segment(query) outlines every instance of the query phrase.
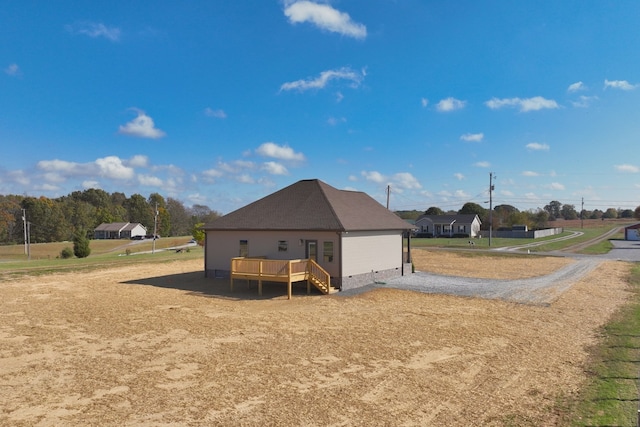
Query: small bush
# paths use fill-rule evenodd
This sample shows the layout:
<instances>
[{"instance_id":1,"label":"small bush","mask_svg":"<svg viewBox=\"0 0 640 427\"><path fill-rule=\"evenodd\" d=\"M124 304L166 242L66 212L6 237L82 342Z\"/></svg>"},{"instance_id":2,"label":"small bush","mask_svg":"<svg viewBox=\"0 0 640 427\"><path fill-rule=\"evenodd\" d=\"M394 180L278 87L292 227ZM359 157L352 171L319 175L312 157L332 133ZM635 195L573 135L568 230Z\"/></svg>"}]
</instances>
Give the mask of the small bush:
<instances>
[{"instance_id":1,"label":"small bush","mask_svg":"<svg viewBox=\"0 0 640 427\"><path fill-rule=\"evenodd\" d=\"M82 232L77 232L73 240L73 252L77 258L85 258L90 255L91 251L89 244L89 239L86 238L86 233Z\"/></svg>"},{"instance_id":2,"label":"small bush","mask_svg":"<svg viewBox=\"0 0 640 427\"><path fill-rule=\"evenodd\" d=\"M69 247L65 247L61 252L60 254L60 258L65 259L73 258L74 254L73 250Z\"/></svg>"}]
</instances>

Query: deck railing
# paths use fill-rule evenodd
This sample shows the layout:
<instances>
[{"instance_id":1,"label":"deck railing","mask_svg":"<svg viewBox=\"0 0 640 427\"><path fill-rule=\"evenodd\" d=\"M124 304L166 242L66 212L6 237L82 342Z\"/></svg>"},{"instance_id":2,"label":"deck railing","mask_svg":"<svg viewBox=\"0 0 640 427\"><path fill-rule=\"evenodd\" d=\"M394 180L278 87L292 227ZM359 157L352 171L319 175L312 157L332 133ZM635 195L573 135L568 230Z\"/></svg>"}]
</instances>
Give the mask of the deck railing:
<instances>
[{"instance_id":1,"label":"deck railing","mask_svg":"<svg viewBox=\"0 0 640 427\"><path fill-rule=\"evenodd\" d=\"M313 284L324 293L328 293L331 289L330 282L330 275L320 266L310 259L278 260L268 259L261 257L240 257L231 259L231 270L230 281L231 289L233 292L233 283L234 279L258 280L258 286L259 294L262 295L262 281L288 282L288 297L291 298L291 283L306 280L308 283L308 291L310 291L310 284Z\"/></svg>"}]
</instances>

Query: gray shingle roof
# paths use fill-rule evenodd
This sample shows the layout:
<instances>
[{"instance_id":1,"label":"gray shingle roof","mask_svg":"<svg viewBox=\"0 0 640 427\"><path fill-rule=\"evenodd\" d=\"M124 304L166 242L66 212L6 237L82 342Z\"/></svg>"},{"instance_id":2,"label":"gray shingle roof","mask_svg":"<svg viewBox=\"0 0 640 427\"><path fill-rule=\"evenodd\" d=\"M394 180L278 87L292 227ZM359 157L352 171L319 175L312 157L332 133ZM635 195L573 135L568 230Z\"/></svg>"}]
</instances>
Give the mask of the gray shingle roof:
<instances>
[{"instance_id":1,"label":"gray shingle roof","mask_svg":"<svg viewBox=\"0 0 640 427\"><path fill-rule=\"evenodd\" d=\"M362 192L339 190L317 179L300 181L217 219L205 226L205 230L305 230L328 231L407 230L413 227L366 194Z\"/></svg>"},{"instance_id":2,"label":"gray shingle roof","mask_svg":"<svg viewBox=\"0 0 640 427\"><path fill-rule=\"evenodd\" d=\"M431 220L432 223L437 224L449 224L454 220L459 223L472 223L475 218L476 218L477 214L465 214L443 215L427 215L423 214L415 220L418 222L423 219ZM479 222L481 220L478 218Z\"/></svg>"}]
</instances>

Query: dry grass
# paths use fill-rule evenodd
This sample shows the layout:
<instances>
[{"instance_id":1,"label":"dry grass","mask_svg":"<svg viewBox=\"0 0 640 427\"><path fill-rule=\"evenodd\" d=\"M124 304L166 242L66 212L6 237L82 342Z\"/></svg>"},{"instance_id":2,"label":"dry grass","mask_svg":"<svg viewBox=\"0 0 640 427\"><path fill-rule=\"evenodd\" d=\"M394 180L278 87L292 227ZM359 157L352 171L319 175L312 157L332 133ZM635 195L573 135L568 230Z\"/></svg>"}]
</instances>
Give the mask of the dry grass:
<instances>
[{"instance_id":1,"label":"dry grass","mask_svg":"<svg viewBox=\"0 0 640 427\"><path fill-rule=\"evenodd\" d=\"M454 252L438 250L432 250L412 249L412 258L417 270L439 274L469 277L504 279L520 279L546 275L573 262L572 258L556 257L541 257L533 255L526 256L522 255L514 256L498 256L474 252Z\"/></svg>"},{"instance_id":2,"label":"dry grass","mask_svg":"<svg viewBox=\"0 0 640 427\"><path fill-rule=\"evenodd\" d=\"M617 262L605 263L547 307L382 289L352 297L296 294L289 302L281 285L267 286L264 299L257 299L256 289L238 285L238 292L229 295L227 283L202 279L202 260L125 268L116 268L84 274L62 274L25 279L0 286L0 425L78 426L261 425L300 425L367 426L371 425L532 426L557 425L559 419L554 405L560 398L573 395L583 383L587 349L597 338L597 330L627 298L625 279L630 265ZM467 269L515 272L542 268L550 259L518 267L499 259L466 258L438 253L425 258L429 263L448 264L464 262ZM431 268L417 261L419 270Z\"/></svg>"}]
</instances>

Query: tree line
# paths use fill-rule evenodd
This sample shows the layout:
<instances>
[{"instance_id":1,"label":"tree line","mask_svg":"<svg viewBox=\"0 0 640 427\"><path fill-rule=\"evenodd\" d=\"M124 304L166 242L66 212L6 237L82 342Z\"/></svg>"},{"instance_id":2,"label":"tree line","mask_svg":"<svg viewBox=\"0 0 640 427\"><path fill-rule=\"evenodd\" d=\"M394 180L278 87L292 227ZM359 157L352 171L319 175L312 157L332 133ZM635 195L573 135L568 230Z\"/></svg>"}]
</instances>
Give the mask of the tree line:
<instances>
[{"instance_id":1,"label":"tree line","mask_svg":"<svg viewBox=\"0 0 640 427\"><path fill-rule=\"evenodd\" d=\"M640 218L640 205L635 210L610 208L604 211L598 209L577 211L574 205L562 203L558 201L552 201L541 209L521 211L511 205L503 204L495 206L492 211L472 202L465 203L459 211L454 210L444 211L438 207L430 207L425 211L412 210L408 211L395 211L403 219L416 220L421 214L432 215L477 214L481 220L483 229L489 229L490 221L493 229L510 228L514 225L527 225L529 229L539 229L548 227L550 222L558 220L593 219Z\"/></svg>"},{"instance_id":2,"label":"tree line","mask_svg":"<svg viewBox=\"0 0 640 427\"><path fill-rule=\"evenodd\" d=\"M41 243L71 240L80 233L92 239L94 229L102 223L123 222L140 223L146 227L149 234L153 233L157 213L157 234L161 236L176 236L191 235L193 229L196 225L212 221L221 215L207 206L196 204L188 208L180 201L170 197L166 199L158 193L153 193L146 198L139 194L134 194L129 197L120 192L109 193L99 189L89 189L82 191L76 191L66 196L53 199L42 196L37 198L17 195L0 195L0 244L15 244L24 242L24 226L23 213L30 226L30 242Z\"/></svg>"}]
</instances>

